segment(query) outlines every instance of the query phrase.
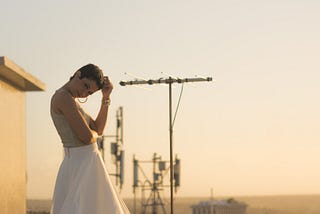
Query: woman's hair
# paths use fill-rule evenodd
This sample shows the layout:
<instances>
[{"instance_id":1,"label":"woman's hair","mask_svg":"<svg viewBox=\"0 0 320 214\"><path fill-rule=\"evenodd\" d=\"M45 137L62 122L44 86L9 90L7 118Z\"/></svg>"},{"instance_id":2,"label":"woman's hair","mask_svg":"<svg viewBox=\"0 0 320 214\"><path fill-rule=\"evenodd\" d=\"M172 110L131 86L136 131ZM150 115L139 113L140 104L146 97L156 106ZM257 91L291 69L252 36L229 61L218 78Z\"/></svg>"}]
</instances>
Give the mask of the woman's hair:
<instances>
[{"instance_id":1,"label":"woman's hair","mask_svg":"<svg viewBox=\"0 0 320 214\"><path fill-rule=\"evenodd\" d=\"M95 81L99 89L101 89L103 85L104 78L102 70L97 66L93 64L88 64L77 70L80 71L80 79L85 78ZM69 79L71 80L75 75L75 74Z\"/></svg>"}]
</instances>

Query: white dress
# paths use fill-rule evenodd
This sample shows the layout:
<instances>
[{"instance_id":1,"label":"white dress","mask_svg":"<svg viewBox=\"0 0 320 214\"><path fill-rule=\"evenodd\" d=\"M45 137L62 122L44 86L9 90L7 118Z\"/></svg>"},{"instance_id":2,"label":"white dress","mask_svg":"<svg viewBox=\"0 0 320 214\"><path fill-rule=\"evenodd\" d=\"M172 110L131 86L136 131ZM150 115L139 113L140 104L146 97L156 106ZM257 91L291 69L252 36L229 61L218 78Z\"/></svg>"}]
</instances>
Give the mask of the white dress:
<instances>
[{"instance_id":1,"label":"white dress","mask_svg":"<svg viewBox=\"0 0 320 214\"><path fill-rule=\"evenodd\" d=\"M52 203L51 214L128 214L130 213L124 202L118 195L111 181L102 159L100 152L96 143L94 144L86 145L75 147L64 147L65 155L64 159L60 167L56 181ZM72 133L61 130L67 128L58 126L67 126L64 116L51 112L51 115L55 125L61 138L64 139L66 138L73 139L69 136L61 136L62 135L74 135ZM68 130L71 127L67 127Z\"/></svg>"}]
</instances>

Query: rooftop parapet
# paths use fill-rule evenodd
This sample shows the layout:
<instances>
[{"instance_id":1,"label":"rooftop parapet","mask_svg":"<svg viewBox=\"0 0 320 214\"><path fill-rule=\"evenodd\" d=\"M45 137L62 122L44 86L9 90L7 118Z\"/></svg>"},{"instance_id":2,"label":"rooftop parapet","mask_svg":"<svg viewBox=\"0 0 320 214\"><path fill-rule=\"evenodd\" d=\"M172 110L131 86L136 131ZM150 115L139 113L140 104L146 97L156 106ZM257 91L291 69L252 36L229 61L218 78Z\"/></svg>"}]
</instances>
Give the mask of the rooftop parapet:
<instances>
[{"instance_id":1,"label":"rooftop parapet","mask_svg":"<svg viewBox=\"0 0 320 214\"><path fill-rule=\"evenodd\" d=\"M25 71L24 69L17 65L5 56L0 56L0 78L5 80L9 82L18 88L23 91L44 91L45 89L45 84L40 81L30 74Z\"/></svg>"}]
</instances>

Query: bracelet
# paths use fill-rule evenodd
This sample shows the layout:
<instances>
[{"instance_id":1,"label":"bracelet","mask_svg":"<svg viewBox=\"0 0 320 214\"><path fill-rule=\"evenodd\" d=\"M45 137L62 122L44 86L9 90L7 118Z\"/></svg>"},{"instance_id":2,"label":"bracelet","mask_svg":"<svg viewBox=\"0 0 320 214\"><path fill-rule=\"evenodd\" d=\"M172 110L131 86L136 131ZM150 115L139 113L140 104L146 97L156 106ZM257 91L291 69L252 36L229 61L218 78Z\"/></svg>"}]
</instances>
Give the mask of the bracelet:
<instances>
[{"instance_id":1,"label":"bracelet","mask_svg":"<svg viewBox=\"0 0 320 214\"><path fill-rule=\"evenodd\" d=\"M111 102L110 98L106 98L108 99L102 99L101 103L103 104L101 105L107 105L108 107L111 103Z\"/></svg>"}]
</instances>

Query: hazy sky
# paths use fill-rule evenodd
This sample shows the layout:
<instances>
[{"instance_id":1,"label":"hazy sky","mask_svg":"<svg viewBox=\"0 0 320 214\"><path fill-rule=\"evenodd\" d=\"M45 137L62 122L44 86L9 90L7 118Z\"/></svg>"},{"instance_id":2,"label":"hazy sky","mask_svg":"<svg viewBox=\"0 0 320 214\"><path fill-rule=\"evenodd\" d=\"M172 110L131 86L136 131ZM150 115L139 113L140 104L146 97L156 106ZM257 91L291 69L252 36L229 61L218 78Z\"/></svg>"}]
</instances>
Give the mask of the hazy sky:
<instances>
[{"instance_id":1,"label":"hazy sky","mask_svg":"<svg viewBox=\"0 0 320 214\"><path fill-rule=\"evenodd\" d=\"M46 84L47 90L43 92L27 92L27 197L32 198L51 198L58 168L62 158L62 149L60 141L49 115L50 98L54 91L65 83L75 70L88 62L98 64L115 84L109 116L109 121L105 135L115 134L115 112L120 105L124 107L124 134L126 158L125 184L121 194L125 197L132 197L132 163L133 153L139 160L150 160L155 151L165 159L169 160L168 113L168 86L145 86L148 90L130 86L122 87L117 83L121 80L133 80L125 72L145 79L167 77L162 71L178 77L212 76L215 82L185 85L174 129L174 153L180 157L182 165L181 187L176 196L209 196L211 187L217 196L288 194L320 194L320 112L320 83L320 27L320 2L316 0L198 0L194 1L182 0L159 1L149 0L105 1L59 0L51 1L35 0L27 1L0 1L1 28L0 33L0 56L6 56ZM84 107L94 118L100 104L100 94L95 94ZM175 85L173 96L175 108L179 96L181 85ZM108 150L106 163L109 170L114 170Z\"/></svg>"}]
</instances>

